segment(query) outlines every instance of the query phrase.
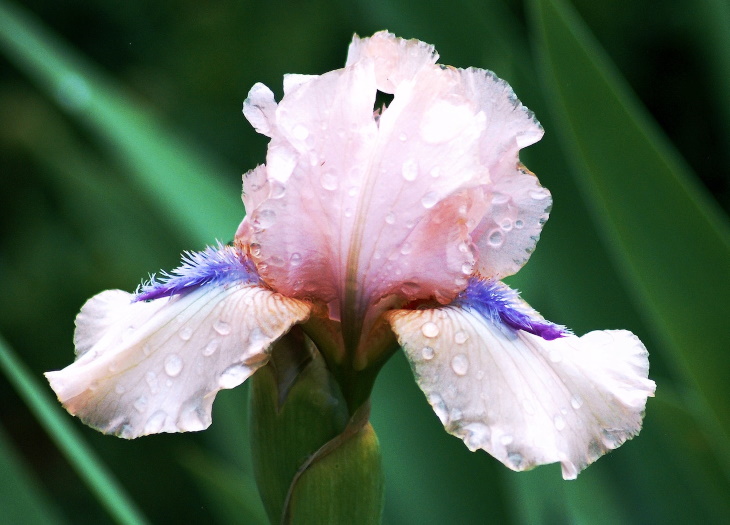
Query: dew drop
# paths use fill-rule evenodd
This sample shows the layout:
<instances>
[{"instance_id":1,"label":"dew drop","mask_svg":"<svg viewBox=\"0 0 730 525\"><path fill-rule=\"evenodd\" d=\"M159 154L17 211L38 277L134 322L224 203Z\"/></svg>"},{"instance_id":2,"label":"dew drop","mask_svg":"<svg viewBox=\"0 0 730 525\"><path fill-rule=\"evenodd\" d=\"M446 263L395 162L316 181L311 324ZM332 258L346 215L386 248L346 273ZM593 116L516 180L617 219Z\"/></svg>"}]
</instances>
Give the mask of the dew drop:
<instances>
[{"instance_id":1,"label":"dew drop","mask_svg":"<svg viewBox=\"0 0 730 525\"><path fill-rule=\"evenodd\" d=\"M412 282L406 282L401 285L401 291L407 296L412 296L416 294L420 291L420 285L416 283Z\"/></svg>"},{"instance_id":2,"label":"dew drop","mask_svg":"<svg viewBox=\"0 0 730 525\"><path fill-rule=\"evenodd\" d=\"M455 334L454 339L457 344L462 344L466 342L468 340L469 336L465 331L459 331Z\"/></svg>"},{"instance_id":3,"label":"dew drop","mask_svg":"<svg viewBox=\"0 0 730 525\"><path fill-rule=\"evenodd\" d=\"M469 367L469 363L468 359L466 355L460 353L453 357L451 361L451 366L454 373L460 376L464 376L468 371Z\"/></svg>"},{"instance_id":4,"label":"dew drop","mask_svg":"<svg viewBox=\"0 0 730 525\"><path fill-rule=\"evenodd\" d=\"M175 377L179 375L183 368L183 361L178 355L174 354L170 354L165 358L164 363L164 369L167 375L171 377Z\"/></svg>"},{"instance_id":5,"label":"dew drop","mask_svg":"<svg viewBox=\"0 0 730 525\"><path fill-rule=\"evenodd\" d=\"M260 244L256 243L252 243L250 246L251 255L254 257L259 257L261 254L261 248Z\"/></svg>"},{"instance_id":6,"label":"dew drop","mask_svg":"<svg viewBox=\"0 0 730 525\"><path fill-rule=\"evenodd\" d=\"M491 203L494 205L498 206L506 203L510 200L510 196L500 193L496 193L492 198Z\"/></svg>"},{"instance_id":7,"label":"dew drop","mask_svg":"<svg viewBox=\"0 0 730 525\"><path fill-rule=\"evenodd\" d=\"M502 230L507 232L511 230L513 226L513 221L509 218L505 218L501 221L500 226Z\"/></svg>"},{"instance_id":8,"label":"dew drop","mask_svg":"<svg viewBox=\"0 0 730 525\"><path fill-rule=\"evenodd\" d=\"M478 422L470 423L463 427L463 429L466 433L464 440L470 451L474 451L481 448L486 447L489 443L491 435L490 429L486 424Z\"/></svg>"},{"instance_id":9,"label":"dew drop","mask_svg":"<svg viewBox=\"0 0 730 525\"><path fill-rule=\"evenodd\" d=\"M435 355L435 351L432 347L428 346L425 346L421 351L422 356L425 360L429 360L433 359Z\"/></svg>"},{"instance_id":10,"label":"dew drop","mask_svg":"<svg viewBox=\"0 0 730 525\"><path fill-rule=\"evenodd\" d=\"M524 221L520 219L516 219L514 223L514 227L517 229L522 229L524 226Z\"/></svg>"},{"instance_id":11,"label":"dew drop","mask_svg":"<svg viewBox=\"0 0 730 525\"><path fill-rule=\"evenodd\" d=\"M513 436L512 436L508 434L504 434L500 439L501 444L505 446L510 445L514 440Z\"/></svg>"},{"instance_id":12,"label":"dew drop","mask_svg":"<svg viewBox=\"0 0 730 525\"><path fill-rule=\"evenodd\" d=\"M348 190L348 194L350 197L354 197L357 195L359 188L356 186L351 186Z\"/></svg>"},{"instance_id":13,"label":"dew drop","mask_svg":"<svg viewBox=\"0 0 730 525\"><path fill-rule=\"evenodd\" d=\"M144 412L148 404L148 401L146 396L139 396L141 397L137 398L133 404L133 408L137 411L141 413Z\"/></svg>"},{"instance_id":14,"label":"dew drop","mask_svg":"<svg viewBox=\"0 0 730 525\"><path fill-rule=\"evenodd\" d=\"M255 216L254 221L254 225L259 228L265 229L273 225L276 221L276 212L272 209L267 208L258 211Z\"/></svg>"},{"instance_id":15,"label":"dew drop","mask_svg":"<svg viewBox=\"0 0 730 525\"><path fill-rule=\"evenodd\" d=\"M402 142L404 142L408 139L407 134L403 133L402 132L399 136L399 140Z\"/></svg>"},{"instance_id":16,"label":"dew drop","mask_svg":"<svg viewBox=\"0 0 730 525\"><path fill-rule=\"evenodd\" d=\"M555 428L559 431L565 429L566 424L565 420L562 416L558 415L556 415L553 420Z\"/></svg>"},{"instance_id":17,"label":"dew drop","mask_svg":"<svg viewBox=\"0 0 730 525\"><path fill-rule=\"evenodd\" d=\"M203 356L208 357L214 354L217 350L219 346L219 342L217 339L213 339L208 342L208 343L204 348L202 352Z\"/></svg>"},{"instance_id":18,"label":"dew drop","mask_svg":"<svg viewBox=\"0 0 730 525\"><path fill-rule=\"evenodd\" d=\"M269 194L270 198L278 199L284 196L286 189L284 185L280 182L276 180L271 180L269 183L270 187Z\"/></svg>"},{"instance_id":19,"label":"dew drop","mask_svg":"<svg viewBox=\"0 0 730 525\"><path fill-rule=\"evenodd\" d=\"M145 380L150 390L151 394L156 395L159 391L159 385L156 372L148 371L145 375Z\"/></svg>"},{"instance_id":20,"label":"dew drop","mask_svg":"<svg viewBox=\"0 0 730 525\"><path fill-rule=\"evenodd\" d=\"M386 215L385 220L386 223L391 225L395 223L396 217L395 219L395 214L392 212L390 212Z\"/></svg>"},{"instance_id":21,"label":"dew drop","mask_svg":"<svg viewBox=\"0 0 730 525\"><path fill-rule=\"evenodd\" d=\"M524 459L522 455L516 452L510 452L507 457L507 461L513 468L518 470L522 470L524 461Z\"/></svg>"},{"instance_id":22,"label":"dew drop","mask_svg":"<svg viewBox=\"0 0 730 525\"><path fill-rule=\"evenodd\" d=\"M472 274L474 269L474 265L470 263L464 263L462 266L462 273L465 275L470 275Z\"/></svg>"},{"instance_id":23,"label":"dew drop","mask_svg":"<svg viewBox=\"0 0 730 525\"><path fill-rule=\"evenodd\" d=\"M581 408L583 404L583 401L581 397L577 395L573 395L571 398L571 406L576 410Z\"/></svg>"},{"instance_id":24,"label":"dew drop","mask_svg":"<svg viewBox=\"0 0 730 525\"><path fill-rule=\"evenodd\" d=\"M549 193L543 188L539 188L541 189L531 190L529 193L530 197L533 199L537 200L541 200L545 199L549 197Z\"/></svg>"},{"instance_id":25,"label":"dew drop","mask_svg":"<svg viewBox=\"0 0 730 525\"><path fill-rule=\"evenodd\" d=\"M441 170L439 166L436 166L432 168L429 173L433 178L437 178L440 176Z\"/></svg>"},{"instance_id":26,"label":"dew drop","mask_svg":"<svg viewBox=\"0 0 730 525\"><path fill-rule=\"evenodd\" d=\"M248 367L241 365L233 365L226 369L221 375L218 380L219 385L221 388L228 389L234 388L242 383L247 379L251 372Z\"/></svg>"},{"instance_id":27,"label":"dew drop","mask_svg":"<svg viewBox=\"0 0 730 525\"><path fill-rule=\"evenodd\" d=\"M346 208L344 211L345 218L346 217L352 217L353 213L353 209L351 208Z\"/></svg>"},{"instance_id":28,"label":"dew drop","mask_svg":"<svg viewBox=\"0 0 730 525\"><path fill-rule=\"evenodd\" d=\"M143 434L152 434L157 433L161 431L165 422L167 416L165 412L161 410L158 410L150 416L146 423L144 427Z\"/></svg>"},{"instance_id":29,"label":"dew drop","mask_svg":"<svg viewBox=\"0 0 730 525\"><path fill-rule=\"evenodd\" d=\"M295 267L300 265L302 261L302 257L301 254L297 253L293 253L290 258L290 264Z\"/></svg>"},{"instance_id":30,"label":"dew drop","mask_svg":"<svg viewBox=\"0 0 730 525\"><path fill-rule=\"evenodd\" d=\"M417 178L418 174L418 163L413 159L409 159L404 162L402 166L401 171L403 178L407 181L413 181Z\"/></svg>"},{"instance_id":31,"label":"dew drop","mask_svg":"<svg viewBox=\"0 0 730 525\"><path fill-rule=\"evenodd\" d=\"M438 195L434 192L428 192L421 198L421 203L424 208L429 209L433 207L437 204L438 200Z\"/></svg>"},{"instance_id":32,"label":"dew drop","mask_svg":"<svg viewBox=\"0 0 730 525\"><path fill-rule=\"evenodd\" d=\"M183 327L179 332L178 334L180 338L184 341L188 341L192 337L193 331L194 330L190 327Z\"/></svg>"},{"instance_id":33,"label":"dew drop","mask_svg":"<svg viewBox=\"0 0 730 525\"><path fill-rule=\"evenodd\" d=\"M428 401L431 406L443 425L448 424L449 420L449 415L444 402L441 396L437 394L433 393L428 396Z\"/></svg>"},{"instance_id":34,"label":"dew drop","mask_svg":"<svg viewBox=\"0 0 730 525\"><path fill-rule=\"evenodd\" d=\"M335 191L338 187L338 179L335 173L329 171L325 171L327 172L322 173L320 179L320 183L323 189L330 191Z\"/></svg>"},{"instance_id":35,"label":"dew drop","mask_svg":"<svg viewBox=\"0 0 730 525\"><path fill-rule=\"evenodd\" d=\"M292 134L296 139L300 140L304 140L310 135L308 128L301 124L297 124L292 130Z\"/></svg>"},{"instance_id":36,"label":"dew drop","mask_svg":"<svg viewBox=\"0 0 730 525\"><path fill-rule=\"evenodd\" d=\"M143 352L145 356L149 356L151 353L151 346L149 343L145 343L143 346Z\"/></svg>"},{"instance_id":37,"label":"dew drop","mask_svg":"<svg viewBox=\"0 0 730 525\"><path fill-rule=\"evenodd\" d=\"M406 255L410 254L412 252L413 248L412 244L406 242L402 245L401 250L400 249L401 254Z\"/></svg>"},{"instance_id":38,"label":"dew drop","mask_svg":"<svg viewBox=\"0 0 730 525\"><path fill-rule=\"evenodd\" d=\"M429 338L433 338L437 337L440 331L438 326L434 323L429 321L422 325L421 330L424 336Z\"/></svg>"},{"instance_id":39,"label":"dew drop","mask_svg":"<svg viewBox=\"0 0 730 525\"><path fill-rule=\"evenodd\" d=\"M499 230L493 230L488 237L488 243L493 247L499 247L503 244L504 240L504 234Z\"/></svg>"},{"instance_id":40,"label":"dew drop","mask_svg":"<svg viewBox=\"0 0 730 525\"><path fill-rule=\"evenodd\" d=\"M219 334L224 336L230 334L231 331L231 327L229 323L222 320L217 320L213 326L214 330Z\"/></svg>"}]
</instances>

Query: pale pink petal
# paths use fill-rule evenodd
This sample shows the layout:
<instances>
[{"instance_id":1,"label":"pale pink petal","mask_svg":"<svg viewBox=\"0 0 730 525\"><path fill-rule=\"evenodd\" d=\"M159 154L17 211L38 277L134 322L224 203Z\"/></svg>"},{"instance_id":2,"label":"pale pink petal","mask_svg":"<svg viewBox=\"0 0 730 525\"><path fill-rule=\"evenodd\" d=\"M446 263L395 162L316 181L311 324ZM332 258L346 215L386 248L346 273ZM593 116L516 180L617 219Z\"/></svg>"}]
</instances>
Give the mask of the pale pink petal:
<instances>
[{"instance_id":1,"label":"pale pink petal","mask_svg":"<svg viewBox=\"0 0 730 525\"><path fill-rule=\"evenodd\" d=\"M561 462L564 479L574 479L580 471L609 450L616 448L639 432L647 397L653 395L656 386L648 378L647 350L634 335L626 331L596 331L579 338L571 335L548 341L530 333L513 329L480 315L477 310L450 306L428 310L399 310L386 314L412 365L417 382L448 432L461 438L471 450L483 449L515 471L525 470L541 464Z\"/></svg>"},{"instance_id":2,"label":"pale pink petal","mask_svg":"<svg viewBox=\"0 0 730 525\"><path fill-rule=\"evenodd\" d=\"M510 170L489 185L487 194L489 201L487 212L471 234L473 242L478 251L478 263L475 269L484 277L498 279L514 274L526 263L535 247L540 235L543 224L547 221L552 203L550 193L540 185L534 174L523 168Z\"/></svg>"},{"instance_id":3,"label":"pale pink petal","mask_svg":"<svg viewBox=\"0 0 730 525\"><path fill-rule=\"evenodd\" d=\"M202 286L182 295L145 302L132 302L134 296L119 290L106 291L89 300L78 315L75 337L77 360L65 369L45 374L52 387L67 410L92 427L127 438L156 433L202 430L210 425L212 404L217 391L237 386L268 361L270 345L294 324L308 318L310 308L307 303L287 298L256 285L228 283Z\"/></svg>"},{"instance_id":4,"label":"pale pink petal","mask_svg":"<svg viewBox=\"0 0 730 525\"><path fill-rule=\"evenodd\" d=\"M438 56L433 46L415 39L407 40L399 38L386 31L381 31L368 38L362 39L355 36L349 47L346 66L367 59L375 62L376 83L377 89L385 93L392 94L401 82L412 80L421 69L435 64Z\"/></svg>"}]
</instances>

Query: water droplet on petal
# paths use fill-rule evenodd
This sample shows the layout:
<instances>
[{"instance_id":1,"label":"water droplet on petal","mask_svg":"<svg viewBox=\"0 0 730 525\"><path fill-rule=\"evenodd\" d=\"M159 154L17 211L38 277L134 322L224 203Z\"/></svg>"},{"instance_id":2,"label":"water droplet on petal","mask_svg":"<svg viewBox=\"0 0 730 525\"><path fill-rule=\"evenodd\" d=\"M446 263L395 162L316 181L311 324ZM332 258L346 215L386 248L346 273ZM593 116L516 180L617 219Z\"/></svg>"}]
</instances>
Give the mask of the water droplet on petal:
<instances>
[{"instance_id":1,"label":"water droplet on petal","mask_svg":"<svg viewBox=\"0 0 730 525\"><path fill-rule=\"evenodd\" d=\"M144 412L148 404L148 399L144 396L139 396L141 397L137 398L133 404L134 409L141 413Z\"/></svg>"},{"instance_id":2,"label":"water droplet on petal","mask_svg":"<svg viewBox=\"0 0 730 525\"><path fill-rule=\"evenodd\" d=\"M416 283L412 282L406 282L401 285L401 290L404 295L408 296L412 296L416 294L420 291L420 285Z\"/></svg>"},{"instance_id":3,"label":"water droplet on petal","mask_svg":"<svg viewBox=\"0 0 730 525\"><path fill-rule=\"evenodd\" d=\"M228 335L231 331L231 327L229 323L222 320L219 320L214 323L213 327L215 331L221 335Z\"/></svg>"},{"instance_id":4,"label":"water droplet on petal","mask_svg":"<svg viewBox=\"0 0 730 525\"><path fill-rule=\"evenodd\" d=\"M517 229L522 229L524 226L524 221L520 219L516 219L514 223L514 227Z\"/></svg>"},{"instance_id":5,"label":"water droplet on petal","mask_svg":"<svg viewBox=\"0 0 730 525\"><path fill-rule=\"evenodd\" d=\"M500 439L501 444L506 446L511 444L514 440L513 436L512 436L508 434L504 434Z\"/></svg>"},{"instance_id":6,"label":"water droplet on petal","mask_svg":"<svg viewBox=\"0 0 730 525\"><path fill-rule=\"evenodd\" d=\"M404 142L408 139L407 134L403 133L402 132L399 136L399 140L402 142Z\"/></svg>"},{"instance_id":7,"label":"water droplet on petal","mask_svg":"<svg viewBox=\"0 0 730 525\"><path fill-rule=\"evenodd\" d=\"M386 223L391 225L395 223L395 214L392 212L390 212L386 215L385 220Z\"/></svg>"},{"instance_id":8,"label":"water droplet on petal","mask_svg":"<svg viewBox=\"0 0 730 525\"><path fill-rule=\"evenodd\" d=\"M462 273L466 275L470 275L472 274L474 269L474 265L470 263L464 263L462 266Z\"/></svg>"},{"instance_id":9,"label":"water droplet on petal","mask_svg":"<svg viewBox=\"0 0 730 525\"><path fill-rule=\"evenodd\" d=\"M581 397L577 395L573 395L571 399L571 406L576 410L582 407L583 403L583 401Z\"/></svg>"},{"instance_id":10,"label":"water droplet on petal","mask_svg":"<svg viewBox=\"0 0 730 525\"><path fill-rule=\"evenodd\" d=\"M421 352L422 356L425 360L429 360L433 359L435 355L435 351L432 347L428 346L427 346L423 348Z\"/></svg>"},{"instance_id":11,"label":"water droplet on petal","mask_svg":"<svg viewBox=\"0 0 730 525\"><path fill-rule=\"evenodd\" d=\"M321 186L326 190L331 191L335 191L338 187L338 179L336 174L330 171L326 171L321 174L320 181Z\"/></svg>"},{"instance_id":12,"label":"water droplet on petal","mask_svg":"<svg viewBox=\"0 0 730 525\"><path fill-rule=\"evenodd\" d=\"M219 341L216 339L211 339L205 347L202 352L203 356L208 357L214 354L217 350L219 346Z\"/></svg>"},{"instance_id":13,"label":"water droplet on petal","mask_svg":"<svg viewBox=\"0 0 730 525\"><path fill-rule=\"evenodd\" d=\"M449 423L449 415L444 402L441 396L435 393L428 395L428 401L431 406L439 419L444 426Z\"/></svg>"},{"instance_id":14,"label":"water droplet on petal","mask_svg":"<svg viewBox=\"0 0 730 525\"><path fill-rule=\"evenodd\" d=\"M505 218L501 221L500 226L503 231L509 231L513 228L513 223L511 219L509 218Z\"/></svg>"},{"instance_id":15,"label":"water droplet on petal","mask_svg":"<svg viewBox=\"0 0 730 525\"><path fill-rule=\"evenodd\" d=\"M508 195L500 193L496 193L492 198L491 203L494 205L501 205L506 203L511 199Z\"/></svg>"},{"instance_id":16,"label":"water droplet on petal","mask_svg":"<svg viewBox=\"0 0 730 525\"><path fill-rule=\"evenodd\" d=\"M424 208L429 209L436 205L438 201L438 196L436 192L428 192L421 198L421 203Z\"/></svg>"},{"instance_id":17,"label":"water droplet on petal","mask_svg":"<svg viewBox=\"0 0 730 525\"><path fill-rule=\"evenodd\" d=\"M441 171L439 166L436 166L432 168L429 173L433 178L437 178L441 175L440 174Z\"/></svg>"},{"instance_id":18,"label":"water droplet on petal","mask_svg":"<svg viewBox=\"0 0 730 525\"><path fill-rule=\"evenodd\" d=\"M515 469L518 470L522 470L523 468L524 459L522 455L516 452L510 452L507 457L507 463Z\"/></svg>"},{"instance_id":19,"label":"water droplet on petal","mask_svg":"<svg viewBox=\"0 0 730 525\"><path fill-rule=\"evenodd\" d=\"M308 128L301 124L297 124L292 130L292 134L296 139L300 140L304 140L310 135Z\"/></svg>"},{"instance_id":20,"label":"water droplet on petal","mask_svg":"<svg viewBox=\"0 0 730 525\"><path fill-rule=\"evenodd\" d=\"M463 429L466 433L464 440L469 450L473 452L478 449L486 447L490 441L491 433L489 428L486 424L478 422L470 423L463 427Z\"/></svg>"},{"instance_id":21,"label":"water droplet on petal","mask_svg":"<svg viewBox=\"0 0 730 525\"><path fill-rule=\"evenodd\" d=\"M400 251L402 255L407 255L412 252L413 248L411 244L406 242L402 246Z\"/></svg>"},{"instance_id":22,"label":"water droplet on petal","mask_svg":"<svg viewBox=\"0 0 730 525\"><path fill-rule=\"evenodd\" d=\"M252 243L250 246L250 251L252 256L255 257L259 257L261 253L261 248L260 244L256 243Z\"/></svg>"},{"instance_id":23,"label":"water droplet on petal","mask_svg":"<svg viewBox=\"0 0 730 525\"><path fill-rule=\"evenodd\" d=\"M565 420L562 416L558 415L556 415L553 420L555 428L559 431L563 430L565 428L566 424Z\"/></svg>"},{"instance_id":24,"label":"water droplet on petal","mask_svg":"<svg viewBox=\"0 0 730 525\"><path fill-rule=\"evenodd\" d=\"M270 187L269 194L270 198L278 199L284 196L286 189L284 185L277 180L270 180L269 183Z\"/></svg>"},{"instance_id":25,"label":"water droplet on petal","mask_svg":"<svg viewBox=\"0 0 730 525\"><path fill-rule=\"evenodd\" d=\"M143 434L152 434L157 433L161 431L165 422L167 416L165 412L161 410L158 410L150 416L146 423L144 427Z\"/></svg>"},{"instance_id":26,"label":"water droplet on petal","mask_svg":"<svg viewBox=\"0 0 730 525\"><path fill-rule=\"evenodd\" d=\"M424 336L429 338L433 338L437 337L440 331L438 326L434 323L429 321L422 325L421 330Z\"/></svg>"},{"instance_id":27,"label":"water droplet on petal","mask_svg":"<svg viewBox=\"0 0 730 525\"><path fill-rule=\"evenodd\" d=\"M401 171L403 178L407 181L413 181L417 178L418 174L418 163L413 159L409 159L404 162L402 166Z\"/></svg>"},{"instance_id":28,"label":"water droplet on petal","mask_svg":"<svg viewBox=\"0 0 730 525\"><path fill-rule=\"evenodd\" d=\"M262 229L265 229L273 225L276 221L276 215L275 210L268 208L257 211L255 214L253 221L255 227Z\"/></svg>"},{"instance_id":29,"label":"water droplet on petal","mask_svg":"<svg viewBox=\"0 0 730 525\"><path fill-rule=\"evenodd\" d=\"M183 327L179 332L178 334L180 338L184 341L188 341L192 336L194 330L190 327Z\"/></svg>"},{"instance_id":30,"label":"water droplet on petal","mask_svg":"<svg viewBox=\"0 0 730 525\"><path fill-rule=\"evenodd\" d=\"M488 240L489 245L493 247L499 247L503 244L504 240L504 234L499 230L494 230L489 233Z\"/></svg>"},{"instance_id":31,"label":"water droplet on petal","mask_svg":"<svg viewBox=\"0 0 730 525\"><path fill-rule=\"evenodd\" d=\"M543 188L539 188L541 189L532 190L528 193L532 199L538 200L542 200L548 197L549 197L549 192Z\"/></svg>"},{"instance_id":32,"label":"water droplet on petal","mask_svg":"<svg viewBox=\"0 0 730 525\"><path fill-rule=\"evenodd\" d=\"M297 253L293 253L290 258L290 264L293 266L298 266L302 263L302 258L301 254Z\"/></svg>"},{"instance_id":33,"label":"water droplet on petal","mask_svg":"<svg viewBox=\"0 0 730 525\"><path fill-rule=\"evenodd\" d=\"M460 376L463 376L467 374L469 367L469 362L467 356L461 353L453 357L451 362L451 366L454 373Z\"/></svg>"},{"instance_id":34,"label":"water droplet on petal","mask_svg":"<svg viewBox=\"0 0 730 525\"><path fill-rule=\"evenodd\" d=\"M468 340L469 336L465 331L459 331L455 334L454 339L457 344L462 344Z\"/></svg>"},{"instance_id":35,"label":"water droplet on petal","mask_svg":"<svg viewBox=\"0 0 730 525\"><path fill-rule=\"evenodd\" d=\"M251 372L248 367L239 364L228 367L221 375L218 380L218 383L221 388L228 389L234 388L242 383L247 379Z\"/></svg>"},{"instance_id":36,"label":"water droplet on petal","mask_svg":"<svg viewBox=\"0 0 730 525\"><path fill-rule=\"evenodd\" d=\"M170 354L165 358L164 363L164 369L166 374L171 377L175 377L180 374L183 368L183 361L178 355L174 354Z\"/></svg>"},{"instance_id":37,"label":"water droplet on petal","mask_svg":"<svg viewBox=\"0 0 730 525\"><path fill-rule=\"evenodd\" d=\"M147 383L151 393L154 395L159 392L159 385L156 372L148 371L145 375L145 380Z\"/></svg>"}]
</instances>

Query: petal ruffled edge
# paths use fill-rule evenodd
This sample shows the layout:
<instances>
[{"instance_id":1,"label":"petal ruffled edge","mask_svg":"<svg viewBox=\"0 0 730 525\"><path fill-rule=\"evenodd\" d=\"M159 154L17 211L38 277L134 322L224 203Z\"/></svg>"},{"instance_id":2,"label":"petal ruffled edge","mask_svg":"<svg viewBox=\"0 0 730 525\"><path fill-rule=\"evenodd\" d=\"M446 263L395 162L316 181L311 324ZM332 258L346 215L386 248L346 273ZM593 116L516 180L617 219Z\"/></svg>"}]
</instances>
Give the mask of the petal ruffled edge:
<instances>
[{"instance_id":1,"label":"petal ruffled edge","mask_svg":"<svg viewBox=\"0 0 730 525\"><path fill-rule=\"evenodd\" d=\"M145 302L131 294L118 290L105 291L88 300L77 317L75 338L77 360L62 370L45 374L65 409L93 428L128 439L155 433L203 430L210 425L212 404L218 390L234 388L267 363L272 343L289 330L292 325L307 320L311 307L308 303L283 296L255 283L218 280L188 289L170 298L164 297Z\"/></svg>"},{"instance_id":2,"label":"petal ruffled edge","mask_svg":"<svg viewBox=\"0 0 730 525\"><path fill-rule=\"evenodd\" d=\"M462 439L471 450L484 449L514 471L527 470L537 465L561 462L564 479L574 479L581 470L608 451L616 448L639 432L647 399L655 393L655 383L648 379L648 354L643 344L631 332L620 330L591 332L581 337L569 335L548 341L537 335L510 327L465 304L425 310L396 310L386 315L413 368L416 380L448 432Z\"/></svg>"}]
</instances>

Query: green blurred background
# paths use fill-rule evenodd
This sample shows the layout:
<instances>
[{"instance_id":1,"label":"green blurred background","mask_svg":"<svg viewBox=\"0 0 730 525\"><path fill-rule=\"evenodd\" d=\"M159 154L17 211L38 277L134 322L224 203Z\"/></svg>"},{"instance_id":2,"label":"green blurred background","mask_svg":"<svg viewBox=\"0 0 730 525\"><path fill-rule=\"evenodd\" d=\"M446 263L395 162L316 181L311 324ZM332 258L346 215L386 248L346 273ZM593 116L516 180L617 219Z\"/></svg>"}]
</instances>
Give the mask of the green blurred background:
<instances>
[{"instance_id":1,"label":"green blurred background","mask_svg":"<svg viewBox=\"0 0 730 525\"><path fill-rule=\"evenodd\" d=\"M263 81L280 97L283 73L319 74L343 66L351 34L368 35L383 28L436 45L442 63L491 69L509 82L546 128L546 138L523 153L523 159L554 195L554 209L532 261L511 281L543 315L583 333L592 329L627 328L637 333L648 346L658 395L649 401L642 435L595 463L574 482L562 482L558 465L515 474L484 453L470 453L460 441L446 434L419 390L402 355L392 358L376 384L372 419L382 444L387 484L384 524L503 523L722 523L730 519L730 247L727 215L730 207L730 4L725 0L611 1L573 0L454 0L444 4L409 1L308 1L128 2L26 0L22 5L0 1L0 334L0 503L0 522L17 524L134 522L171 523L261 523L263 513L252 481L246 422L246 387L219 393L211 429L197 434L152 436L130 442L100 435L58 411L41 373L72 361L73 317L87 298L105 288L133 289L151 272L175 267L183 250L231 238L242 216L239 175L264 160L266 139L255 134L239 111L252 84Z\"/></svg>"}]
</instances>

